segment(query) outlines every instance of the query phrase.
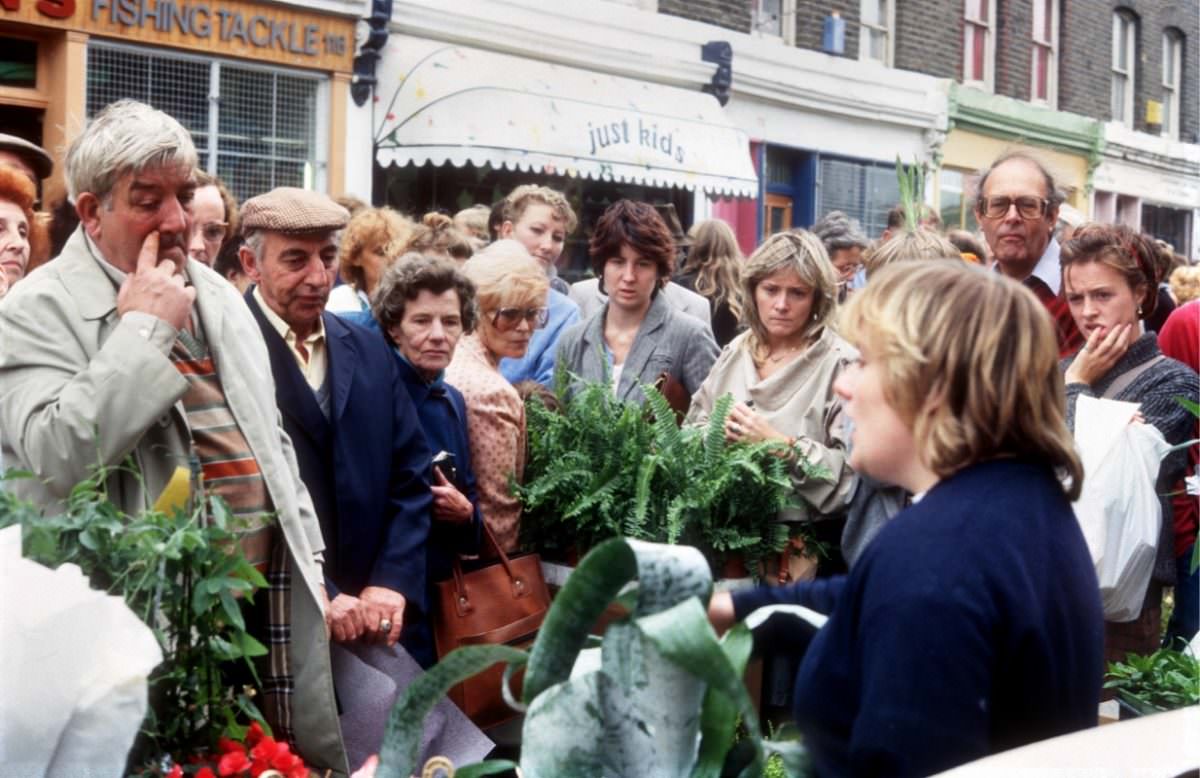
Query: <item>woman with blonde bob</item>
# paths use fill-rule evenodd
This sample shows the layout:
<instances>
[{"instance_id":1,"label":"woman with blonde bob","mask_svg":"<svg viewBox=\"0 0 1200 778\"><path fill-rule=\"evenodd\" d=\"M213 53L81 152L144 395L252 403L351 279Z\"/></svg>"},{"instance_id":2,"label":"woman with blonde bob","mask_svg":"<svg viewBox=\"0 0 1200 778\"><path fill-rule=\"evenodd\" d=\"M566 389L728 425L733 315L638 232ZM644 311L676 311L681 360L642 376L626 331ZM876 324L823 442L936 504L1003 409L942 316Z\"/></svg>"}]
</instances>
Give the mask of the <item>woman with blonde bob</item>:
<instances>
[{"instance_id":1,"label":"woman with blonde bob","mask_svg":"<svg viewBox=\"0 0 1200 778\"><path fill-rule=\"evenodd\" d=\"M334 313L370 311L371 297L388 266L407 250L407 246L417 227L410 219L389 208L362 208L353 216L342 234L339 246L339 272L345 283L331 292L326 309Z\"/></svg>"},{"instance_id":2,"label":"woman with blonde bob","mask_svg":"<svg viewBox=\"0 0 1200 778\"><path fill-rule=\"evenodd\" d=\"M709 617L720 630L765 604L798 603L830 616L809 646L796 677L793 712L818 775L928 775L994 752L1095 725L1102 673L1103 624L1097 579L1071 504L1081 489L1082 470L1064 416L1064 387L1057 363L1058 348L1049 318L1033 293L1003 276L959 263L916 263L883 269L850 302L841 323L844 336L862 352L861 362L840 377L836 387L854 424L851 466L914 493L914 504L887 523L847 576L713 596Z\"/></svg>"},{"instance_id":3,"label":"woman with blonde bob","mask_svg":"<svg viewBox=\"0 0 1200 778\"><path fill-rule=\"evenodd\" d=\"M743 317L749 328L728 343L694 397L687 421L693 424L705 424L717 399L731 393L736 401L724 427L727 440L734 442L777 442L781 453L794 461L792 475L797 505L784 511L779 520L795 522L842 516L855 477L847 462L842 403L832 390L836 379L857 354L829 325L836 308L838 277L820 240L804 230L777 234L767 239L748 260L742 274L742 295L746 305ZM799 465L797 455L830 471L829 479L808 479ZM836 539L841 527L830 527L831 539ZM800 572L783 569L784 578Z\"/></svg>"},{"instance_id":4,"label":"woman with blonde bob","mask_svg":"<svg viewBox=\"0 0 1200 778\"><path fill-rule=\"evenodd\" d=\"M478 508L504 551L516 550L521 506L508 488L509 477L522 478L525 459L526 424L524 406L515 388L498 372L500 359L523 357L535 330L546 324L548 279L540 264L516 240L500 240L488 246L465 263L461 271L476 288L478 316L475 331L461 336L443 379L462 393L466 406L470 453L477 481Z\"/></svg>"}]
</instances>

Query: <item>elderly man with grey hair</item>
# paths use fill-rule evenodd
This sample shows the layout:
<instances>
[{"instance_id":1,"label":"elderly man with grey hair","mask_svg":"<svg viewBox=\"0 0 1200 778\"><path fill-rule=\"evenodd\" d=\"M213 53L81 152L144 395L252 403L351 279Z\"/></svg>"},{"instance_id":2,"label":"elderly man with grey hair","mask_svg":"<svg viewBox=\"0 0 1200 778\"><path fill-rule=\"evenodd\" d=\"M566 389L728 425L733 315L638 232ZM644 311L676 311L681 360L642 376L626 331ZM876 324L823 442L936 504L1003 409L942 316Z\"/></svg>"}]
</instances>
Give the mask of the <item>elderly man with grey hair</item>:
<instances>
[{"instance_id":1,"label":"elderly man with grey hair","mask_svg":"<svg viewBox=\"0 0 1200 778\"><path fill-rule=\"evenodd\" d=\"M251 631L269 645L259 702L278 738L290 741L310 766L348 774L331 680L322 567L323 541L310 497L299 477L293 446L279 420L266 347L255 320L235 289L207 267L186 257L197 154L187 131L171 117L144 104L124 99L103 109L72 144L66 159L66 181L82 222L57 258L34 272L0 303L0 424L5 462L35 475L12 486L19 495L51 511L100 465L108 498L130 515L151 506L178 469L191 467L193 483L202 477L207 493L223 497L243 524L240 546L248 559L267 575L270 589L245 608Z\"/></svg>"},{"instance_id":2,"label":"elderly man with grey hair","mask_svg":"<svg viewBox=\"0 0 1200 778\"><path fill-rule=\"evenodd\" d=\"M815 224L811 231L822 243L838 275L838 288L839 302L845 299L849 285L862 263L862 252L870 246L870 241L862 229L858 221L851 218L841 211L831 211Z\"/></svg>"}]
</instances>

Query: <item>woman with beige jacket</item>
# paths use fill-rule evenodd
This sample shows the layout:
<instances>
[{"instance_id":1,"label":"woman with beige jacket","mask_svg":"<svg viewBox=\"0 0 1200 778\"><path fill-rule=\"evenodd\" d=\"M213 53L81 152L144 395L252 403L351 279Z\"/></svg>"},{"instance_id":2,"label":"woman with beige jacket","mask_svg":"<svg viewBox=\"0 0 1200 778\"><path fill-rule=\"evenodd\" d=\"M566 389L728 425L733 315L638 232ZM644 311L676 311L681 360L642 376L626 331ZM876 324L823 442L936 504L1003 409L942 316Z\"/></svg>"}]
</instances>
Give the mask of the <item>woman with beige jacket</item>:
<instances>
[{"instance_id":1,"label":"woman with beige jacket","mask_svg":"<svg viewBox=\"0 0 1200 778\"><path fill-rule=\"evenodd\" d=\"M841 402L832 389L835 380L848 363L857 358L857 352L827 326L836 308L837 275L820 241L810 233L800 230L771 236L752 255L741 273L748 328L726 346L693 399L687 423L705 424L718 398L731 393L736 401L725 423L726 440L733 442L777 441L781 445L781 456L790 456L797 507L781 512L780 521L809 524L813 535L836 544L842 521L821 521L843 517L855 477L847 462L846 441ZM809 478L799 465L800 457L828 471L825 478ZM796 557L796 566L781 571L780 580L804 575L802 561Z\"/></svg>"}]
</instances>

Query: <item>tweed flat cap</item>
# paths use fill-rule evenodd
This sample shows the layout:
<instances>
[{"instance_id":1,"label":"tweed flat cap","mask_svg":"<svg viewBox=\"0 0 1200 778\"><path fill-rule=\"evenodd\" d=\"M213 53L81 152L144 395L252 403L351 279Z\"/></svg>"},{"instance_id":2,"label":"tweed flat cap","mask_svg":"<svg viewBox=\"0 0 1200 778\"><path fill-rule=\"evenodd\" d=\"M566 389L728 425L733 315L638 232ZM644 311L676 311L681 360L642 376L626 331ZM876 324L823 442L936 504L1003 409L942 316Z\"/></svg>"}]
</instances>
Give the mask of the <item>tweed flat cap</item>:
<instances>
[{"instance_id":1,"label":"tweed flat cap","mask_svg":"<svg viewBox=\"0 0 1200 778\"><path fill-rule=\"evenodd\" d=\"M336 230L344 228L349 220L349 212L324 194L305 189L290 187L279 187L248 200L241 207L242 231L259 230L284 233L304 233Z\"/></svg>"},{"instance_id":2,"label":"tweed flat cap","mask_svg":"<svg viewBox=\"0 0 1200 778\"><path fill-rule=\"evenodd\" d=\"M53 158L46 150L23 138L13 135L0 133L0 150L10 151L26 161L40 179L44 179L50 176L53 170L54 164Z\"/></svg>"}]
</instances>

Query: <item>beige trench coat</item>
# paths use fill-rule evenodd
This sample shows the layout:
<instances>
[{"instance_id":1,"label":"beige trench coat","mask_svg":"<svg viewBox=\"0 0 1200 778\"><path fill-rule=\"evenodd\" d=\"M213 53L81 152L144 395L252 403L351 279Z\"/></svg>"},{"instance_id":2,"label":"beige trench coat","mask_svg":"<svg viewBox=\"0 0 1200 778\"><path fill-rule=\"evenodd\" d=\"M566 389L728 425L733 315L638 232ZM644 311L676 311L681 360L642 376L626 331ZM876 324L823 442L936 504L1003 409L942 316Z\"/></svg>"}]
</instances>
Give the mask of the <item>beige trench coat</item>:
<instances>
[{"instance_id":1,"label":"beige trench coat","mask_svg":"<svg viewBox=\"0 0 1200 778\"><path fill-rule=\"evenodd\" d=\"M693 397L686 424L705 424L717 399L729 392L737 403L753 400L753 409L782 434L799 438L797 444L810 463L828 468L832 480L806 479L797 467L792 474L795 493L818 514L806 516L804 511L786 510L780 520L818 519L839 514L844 511L855 484L855 476L847 461L847 441L841 400L833 393L833 384L846 364L857 357L857 351L826 327L816 342L765 380L760 379L747 343L750 331L742 332L724 348L703 384Z\"/></svg>"},{"instance_id":2,"label":"beige trench coat","mask_svg":"<svg viewBox=\"0 0 1200 778\"><path fill-rule=\"evenodd\" d=\"M163 322L131 322L117 316L114 284L92 255L80 228L73 234L57 259L32 273L0 302L0 426L5 466L31 471L36 478L9 482L18 495L52 511L98 463L115 467L132 455L143 478L117 470L106 481L110 497L124 512L134 513L153 504L177 466L187 466L191 440L181 399L188 385L167 357L177 333ZM323 540L310 497L301 481L292 445L280 422L266 347L256 322L235 288L203 264L191 260L186 271L197 292L196 307L230 406L260 466L292 558L292 615L293 727L303 758L312 766L348 773L338 722L321 598Z\"/></svg>"}]
</instances>

